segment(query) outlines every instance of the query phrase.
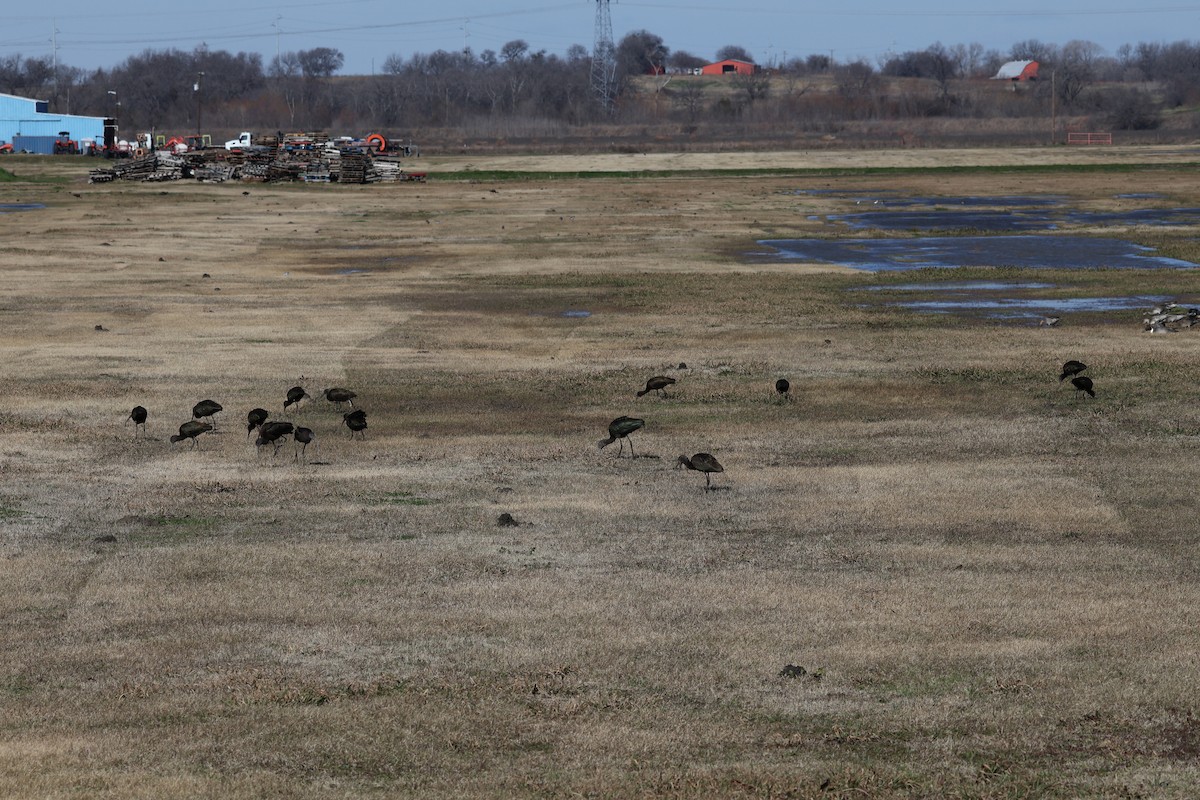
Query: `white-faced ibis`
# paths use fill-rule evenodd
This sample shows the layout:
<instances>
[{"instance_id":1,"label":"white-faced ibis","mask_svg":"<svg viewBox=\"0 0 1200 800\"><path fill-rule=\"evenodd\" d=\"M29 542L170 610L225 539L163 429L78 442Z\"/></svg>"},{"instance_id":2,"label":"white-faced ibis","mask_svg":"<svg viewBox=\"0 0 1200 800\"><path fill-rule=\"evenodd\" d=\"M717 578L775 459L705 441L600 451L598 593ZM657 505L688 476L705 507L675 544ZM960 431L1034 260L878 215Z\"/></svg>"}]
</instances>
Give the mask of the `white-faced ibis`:
<instances>
[{"instance_id":1,"label":"white-faced ibis","mask_svg":"<svg viewBox=\"0 0 1200 800\"><path fill-rule=\"evenodd\" d=\"M130 420L135 421L135 437L139 426L142 428L143 433L145 433L145 428L148 417L148 412L146 408L140 405L134 407L125 422L126 425Z\"/></svg>"},{"instance_id":2,"label":"white-faced ibis","mask_svg":"<svg viewBox=\"0 0 1200 800\"><path fill-rule=\"evenodd\" d=\"M284 437L293 433L294 427L292 422L276 421L264 423L259 429L259 435L256 441L256 447L260 448L267 444L273 445L275 455L282 445Z\"/></svg>"},{"instance_id":3,"label":"white-faced ibis","mask_svg":"<svg viewBox=\"0 0 1200 800\"><path fill-rule=\"evenodd\" d=\"M775 389L776 393L785 399L790 399L790 382L785 378L778 378L775 383Z\"/></svg>"},{"instance_id":4,"label":"white-faced ibis","mask_svg":"<svg viewBox=\"0 0 1200 800\"><path fill-rule=\"evenodd\" d=\"M247 439L250 435L256 428L261 427L267 420L270 412L262 408L255 408L247 413Z\"/></svg>"},{"instance_id":5,"label":"white-faced ibis","mask_svg":"<svg viewBox=\"0 0 1200 800\"><path fill-rule=\"evenodd\" d=\"M348 403L353 409L353 399L357 397L356 393L348 389L336 387L325 389L323 393L327 401L335 403L339 409L343 402Z\"/></svg>"},{"instance_id":6,"label":"white-faced ibis","mask_svg":"<svg viewBox=\"0 0 1200 800\"><path fill-rule=\"evenodd\" d=\"M305 453L307 445L315 441L315 434L310 428L304 427L296 427L293 433L293 441L301 445L300 449L296 456L295 460L299 460Z\"/></svg>"},{"instance_id":7,"label":"white-faced ibis","mask_svg":"<svg viewBox=\"0 0 1200 800\"><path fill-rule=\"evenodd\" d=\"M709 453L696 453L690 459L685 455L679 456L676 468L685 467L690 470L699 471L706 475L706 490L711 489L711 474L723 472L723 466Z\"/></svg>"},{"instance_id":8,"label":"white-faced ibis","mask_svg":"<svg viewBox=\"0 0 1200 800\"><path fill-rule=\"evenodd\" d=\"M652 391L654 391L664 398L668 396L664 389L676 383L676 379L666 376L656 376L651 378L647 381L645 389L637 392L635 396L640 397Z\"/></svg>"},{"instance_id":9,"label":"white-faced ibis","mask_svg":"<svg viewBox=\"0 0 1200 800\"><path fill-rule=\"evenodd\" d=\"M609 438L598 442L598 448L601 449L620 439L621 445L618 456L622 455L624 442L631 433L644 427L644 420L626 416L622 416L613 420L608 427ZM631 458L634 456L632 442L630 440Z\"/></svg>"},{"instance_id":10,"label":"white-faced ibis","mask_svg":"<svg viewBox=\"0 0 1200 800\"><path fill-rule=\"evenodd\" d=\"M298 405L301 401L310 397L302 386L295 386L287 390L285 402L282 409L286 412L290 406Z\"/></svg>"},{"instance_id":11,"label":"white-faced ibis","mask_svg":"<svg viewBox=\"0 0 1200 800\"><path fill-rule=\"evenodd\" d=\"M184 423L180 426L178 435L173 435L169 438L172 443L176 443L185 439L190 439L193 447L198 447L197 437L206 432L213 430L213 426L207 423L203 423L196 420L192 420Z\"/></svg>"},{"instance_id":12,"label":"white-faced ibis","mask_svg":"<svg viewBox=\"0 0 1200 800\"><path fill-rule=\"evenodd\" d=\"M197 420L204 418L208 418L215 430L216 425L214 415L224 409L222 405L210 399L199 401L193 408L193 418Z\"/></svg>"},{"instance_id":13,"label":"white-faced ibis","mask_svg":"<svg viewBox=\"0 0 1200 800\"><path fill-rule=\"evenodd\" d=\"M1085 376L1076 376L1070 379L1077 392L1083 392L1095 399L1095 394L1092 380Z\"/></svg>"},{"instance_id":14,"label":"white-faced ibis","mask_svg":"<svg viewBox=\"0 0 1200 800\"><path fill-rule=\"evenodd\" d=\"M366 412L360 409L353 412L350 412L343 415L344 422L350 431L350 437L352 440L357 432L361 438L365 440L365 431L367 427Z\"/></svg>"},{"instance_id":15,"label":"white-faced ibis","mask_svg":"<svg viewBox=\"0 0 1200 800\"><path fill-rule=\"evenodd\" d=\"M1076 360L1068 360L1063 364L1062 371L1059 378L1060 383L1069 377L1079 374L1087 369L1087 365L1080 361Z\"/></svg>"}]
</instances>

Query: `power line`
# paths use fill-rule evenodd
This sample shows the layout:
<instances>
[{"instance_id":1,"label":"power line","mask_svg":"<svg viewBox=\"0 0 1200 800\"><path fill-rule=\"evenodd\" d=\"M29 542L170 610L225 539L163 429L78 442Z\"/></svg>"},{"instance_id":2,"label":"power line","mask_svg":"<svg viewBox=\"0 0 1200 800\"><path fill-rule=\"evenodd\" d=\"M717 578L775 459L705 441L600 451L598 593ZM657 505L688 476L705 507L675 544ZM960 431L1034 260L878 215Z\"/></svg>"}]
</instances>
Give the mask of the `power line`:
<instances>
[{"instance_id":1,"label":"power line","mask_svg":"<svg viewBox=\"0 0 1200 800\"><path fill-rule=\"evenodd\" d=\"M978 11L944 10L925 12L907 9L894 11L880 10L873 7L869 11L846 9L831 10L827 7L783 9L775 8L760 8L738 5L735 11L739 14L765 14L774 16L821 17L844 17L859 18L868 13L872 17L929 18L1010 18L1033 17L1134 16L1142 16L1149 14L1200 13L1200 5L1149 7L1130 7L1111 10L1095 9L1066 10L1059 8L1049 10L1045 8L1027 9L1006 8ZM709 11L729 14L730 6L682 5L632 1L624 4L630 7L687 12Z\"/></svg>"}]
</instances>

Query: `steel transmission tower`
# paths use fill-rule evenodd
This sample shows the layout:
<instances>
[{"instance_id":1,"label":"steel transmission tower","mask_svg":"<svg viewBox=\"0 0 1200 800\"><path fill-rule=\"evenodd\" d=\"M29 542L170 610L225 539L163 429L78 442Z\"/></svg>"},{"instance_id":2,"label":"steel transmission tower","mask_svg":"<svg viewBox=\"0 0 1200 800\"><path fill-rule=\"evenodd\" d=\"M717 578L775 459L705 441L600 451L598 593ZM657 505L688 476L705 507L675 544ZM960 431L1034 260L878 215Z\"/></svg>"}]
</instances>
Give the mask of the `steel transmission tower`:
<instances>
[{"instance_id":1,"label":"steel transmission tower","mask_svg":"<svg viewBox=\"0 0 1200 800\"><path fill-rule=\"evenodd\" d=\"M595 36L591 66L591 88L601 106L606 113L613 113L615 106L616 82L616 55L612 35L612 28L609 0L596 0Z\"/></svg>"}]
</instances>

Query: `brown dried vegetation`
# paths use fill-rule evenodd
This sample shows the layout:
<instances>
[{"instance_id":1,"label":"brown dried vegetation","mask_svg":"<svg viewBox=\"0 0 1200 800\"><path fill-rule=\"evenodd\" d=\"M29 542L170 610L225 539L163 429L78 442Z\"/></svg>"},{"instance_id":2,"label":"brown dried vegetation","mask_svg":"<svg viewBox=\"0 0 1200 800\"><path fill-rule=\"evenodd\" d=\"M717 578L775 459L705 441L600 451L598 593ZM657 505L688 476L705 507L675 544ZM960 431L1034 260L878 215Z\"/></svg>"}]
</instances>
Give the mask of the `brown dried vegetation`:
<instances>
[{"instance_id":1,"label":"brown dried vegetation","mask_svg":"<svg viewBox=\"0 0 1200 800\"><path fill-rule=\"evenodd\" d=\"M1192 171L898 174L513 181L483 185L451 180L387 187L74 186L43 179L83 174L74 161L7 161L22 180L0 183L0 202L44 201L48 209L0 215L0 316L6 372L0 418L0 796L148 798L175 797L1194 797L1197 787L1195 568L1193 338L1142 336L1138 320L1082 314L1053 330L861 307L862 286L902 280L813 266L747 263L758 238L835 232L809 215L841 210L843 201L794 189L963 194L1059 193L1104 208L1117 192L1162 192L1174 206L1200 205ZM320 459L259 455L234 423L192 450L166 441L197 400L212 396L234 421L257 404L274 410L302 374L311 394L334 384L354 388L372 423L365 441L349 441L334 409L319 399L290 414L321 439ZM1168 294L1194 304L1200 293L1190 272L1044 274L1064 292ZM635 460L604 457L594 447L610 419L633 410L646 419ZM670 467L677 453L704 450L726 465L719 492ZM1063 360L1078 357L1090 364L1099 398L1084 404L1056 380ZM1190 230L1123 233L1196 259ZM651 374L678 377L670 399L633 398ZM122 423L135 403L150 409L149 432L135 439ZM771 387L787 374L794 400L780 404ZM929 153L940 164L972 156Z\"/></svg>"}]
</instances>

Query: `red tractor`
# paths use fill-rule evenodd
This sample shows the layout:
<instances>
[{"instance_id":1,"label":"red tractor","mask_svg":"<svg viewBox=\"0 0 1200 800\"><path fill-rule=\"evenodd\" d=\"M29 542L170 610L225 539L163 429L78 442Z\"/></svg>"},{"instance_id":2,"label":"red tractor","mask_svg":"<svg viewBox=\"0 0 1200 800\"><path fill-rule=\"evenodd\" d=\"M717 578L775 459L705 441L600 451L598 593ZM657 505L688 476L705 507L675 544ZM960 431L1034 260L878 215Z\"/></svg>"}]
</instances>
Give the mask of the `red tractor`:
<instances>
[{"instance_id":1,"label":"red tractor","mask_svg":"<svg viewBox=\"0 0 1200 800\"><path fill-rule=\"evenodd\" d=\"M70 131L64 131L59 133L54 145L53 150L53 154L69 154L76 155L80 153L78 142L70 138Z\"/></svg>"}]
</instances>

